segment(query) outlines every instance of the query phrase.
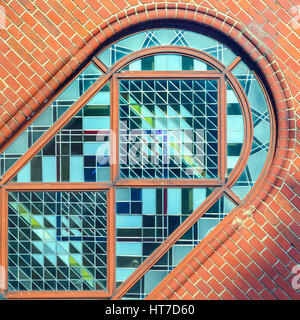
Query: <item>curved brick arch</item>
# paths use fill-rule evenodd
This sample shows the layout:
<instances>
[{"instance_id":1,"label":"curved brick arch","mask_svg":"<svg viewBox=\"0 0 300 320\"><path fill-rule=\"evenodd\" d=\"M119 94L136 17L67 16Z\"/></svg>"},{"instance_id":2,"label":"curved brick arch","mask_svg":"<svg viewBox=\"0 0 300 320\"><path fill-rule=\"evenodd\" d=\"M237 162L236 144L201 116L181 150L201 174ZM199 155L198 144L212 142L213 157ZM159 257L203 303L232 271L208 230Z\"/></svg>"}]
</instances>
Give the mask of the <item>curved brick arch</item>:
<instances>
[{"instance_id":1,"label":"curved brick arch","mask_svg":"<svg viewBox=\"0 0 300 320\"><path fill-rule=\"evenodd\" d=\"M224 263L223 255L232 260L239 258L242 264L232 263L231 269L225 271L227 283L223 285L227 291L223 298L238 297L245 298L244 290L247 273L241 266L252 265L242 253L247 254L250 249L246 247L245 239L255 239L248 234L256 235L256 240L261 241L267 236L275 236L274 226L294 247L299 248L299 243L282 227L283 223L292 227L291 216L296 220L296 214L293 208L288 211L289 219L282 214L279 219L273 212L281 212L280 205L284 203L287 209L291 206L286 199L279 196L289 174L295 173L296 157L293 153L295 146L295 114L291 91L279 64L270 52L247 31L241 23L224 14L207 8L191 5L176 3L157 3L146 5L138 6L113 16L91 33L95 36L86 40L86 45L77 52L73 57L45 86L44 94L39 93L31 100L27 102L29 107L22 109L24 115L28 116L42 104L49 92L54 90L94 53L105 40L121 30L137 23L159 19L182 19L209 26L231 38L238 43L260 68L265 76L273 96L275 103L274 107L277 120L277 146L271 168L259 193L252 202L252 207L246 206L233 217L232 225L228 222L222 230L218 229L207 239L205 246L201 247L182 264L182 269L177 270L175 284L170 282L164 282L165 287L153 293L152 298L177 298L188 297L187 293L196 298L209 298L209 293L205 294L205 285L197 279L198 285L191 286L191 279L197 280L196 275L201 275L200 279L206 279L205 271L228 265ZM251 257L264 273L257 283L257 279L252 279L253 288L248 289L248 296L256 297L253 291L264 293L266 298L271 297L259 285L268 289L277 297L284 296L284 291L291 298L297 297L291 288L286 288L288 276L284 278L282 270L278 271L284 279L277 285L277 289L270 289L274 284L262 280L265 275L272 276L271 270L263 269L258 257ZM287 242L279 245L290 251L291 261L278 250L280 256L276 261L290 264L299 258L299 254L289 248ZM259 227L267 224L262 220L266 210L270 210L270 204L274 203L276 199L279 199L276 207L269 212L266 219L272 223L268 225L268 230L251 229L254 224L253 214ZM1 142L18 128L14 122L7 122L7 127L3 128ZM240 283L228 284L228 278L231 272L232 276L235 270ZM217 284L213 287L211 282L211 289L210 298L216 298L219 290ZM262 257L271 265L275 265L274 256L269 254ZM207 281L213 280L222 282L222 276L216 272L215 277L211 276ZM264 246L269 249L274 246L268 243L262 242ZM282 293L274 294L280 286ZM194 292L195 288L199 288L199 294ZM234 249L235 243L239 244L237 249ZM254 273L255 266L250 272ZM197 254L198 259L193 258ZM7 130L8 126L12 131ZM296 233L296 229L291 229ZM276 257L278 256L271 250ZM263 253L265 249L261 249Z\"/></svg>"}]
</instances>

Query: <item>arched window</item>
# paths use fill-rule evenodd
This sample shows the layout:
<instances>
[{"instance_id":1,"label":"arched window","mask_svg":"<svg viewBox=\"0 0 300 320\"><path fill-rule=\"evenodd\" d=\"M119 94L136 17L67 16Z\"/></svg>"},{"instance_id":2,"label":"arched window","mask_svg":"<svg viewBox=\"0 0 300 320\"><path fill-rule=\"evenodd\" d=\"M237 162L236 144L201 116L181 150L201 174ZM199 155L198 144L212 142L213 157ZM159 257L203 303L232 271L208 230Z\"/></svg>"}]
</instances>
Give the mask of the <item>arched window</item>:
<instances>
[{"instance_id":1,"label":"arched window","mask_svg":"<svg viewBox=\"0 0 300 320\"><path fill-rule=\"evenodd\" d=\"M271 104L263 84L255 71L239 56L223 43L209 36L193 31L168 27L149 29L122 37L104 47L67 86L40 111L29 120L27 125L6 145L0 156L2 211L3 216L2 241L7 249L2 255L7 277L7 297L85 297L141 299L148 295L164 277L228 215L246 201L267 170L274 138Z\"/></svg>"}]
</instances>

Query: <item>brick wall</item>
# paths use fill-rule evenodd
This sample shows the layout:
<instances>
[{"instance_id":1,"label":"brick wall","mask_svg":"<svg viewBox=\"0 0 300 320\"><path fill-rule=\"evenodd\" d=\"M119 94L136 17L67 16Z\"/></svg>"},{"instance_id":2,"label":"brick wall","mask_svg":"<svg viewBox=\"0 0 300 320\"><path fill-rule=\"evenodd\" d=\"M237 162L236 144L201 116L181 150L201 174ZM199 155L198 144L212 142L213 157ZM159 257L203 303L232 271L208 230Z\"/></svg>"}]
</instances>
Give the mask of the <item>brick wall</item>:
<instances>
[{"instance_id":1,"label":"brick wall","mask_svg":"<svg viewBox=\"0 0 300 320\"><path fill-rule=\"evenodd\" d=\"M300 263L299 216L300 147L299 140L300 119L299 95L300 79L299 75L300 43L300 7L296 0L255 0L251 1L183 0L179 1L127 0L63 0L59 1L49 0L2 0L0 10L0 141L3 146L28 118L80 67L106 39L121 29L139 22L159 18L180 18L208 24L236 41L262 69L271 88L276 104L276 116L278 125L277 148L269 175L252 202L239 210L236 215L211 234L209 238L194 250L148 298L152 299L299 299L299 294L292 287L291 282L294 276L293 267Z\"/></svg>"}]
</instances>

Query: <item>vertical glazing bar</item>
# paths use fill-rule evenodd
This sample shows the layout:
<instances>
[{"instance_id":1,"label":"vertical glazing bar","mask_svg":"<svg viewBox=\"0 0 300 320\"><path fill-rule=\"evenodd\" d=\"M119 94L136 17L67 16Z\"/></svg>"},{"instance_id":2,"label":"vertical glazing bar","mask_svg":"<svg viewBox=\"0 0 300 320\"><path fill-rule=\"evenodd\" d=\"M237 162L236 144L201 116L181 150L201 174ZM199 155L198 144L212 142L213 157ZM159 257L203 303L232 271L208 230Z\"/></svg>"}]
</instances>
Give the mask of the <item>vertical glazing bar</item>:
<instances>
[{"instance_id":1,"label":"vertical glazing bar","mask_svg":"<svg viewBox=\"0 0 300 320\"><path fill-rule=\"evenodd\" d=\"M115 242L115 238L116 240L115 233L115 188L110 188L107 194L107 282L108 280L107 288L109 293L113 296L115 289L115 275L116 263Z\"/></svg>"},{"instance_id":2,"label":"vertical glazing bar","mask_svg":"<svg viewBox=\"0 0 300 320\"><path fill-rule=\"evenodd\" d=\"M119 178L119 86L118 88L119 83L117 78L114 74L111 81L111 179L112 183L116 182Z\"/></svg>"},{"instance_id":3,"label":"vertical glazing bar","mask_svg":"<svg viewBox=\"0 0 300 320\"><path fill-rule=\"evenodd\" d=\"M8 231L7 218L8 212L7 208L8 204L8 198L7 193L4 186L1 189L1 217L0 215L1 221L1 244L0 248L1 252L0 267L0 292L3 294L7 288L7 273L8 275L7 254L8 249L7 236Z\"/></svg>"},{"instance_id":4,"label":"vertical glazing bar","mask_svg":"<svg viewBox=\"0 0 300 320\"><path fill-rule=\"evenodd\" d=\"M227 145L226 124L227 112L226 91L226 87L225 78L223 74L218 81L219 85L218 113L218 122L219 130L218 141L219 163L219 179L223 182L221 183L225 183L225 178L227 171Z\"/></svg>"}]
</instances>

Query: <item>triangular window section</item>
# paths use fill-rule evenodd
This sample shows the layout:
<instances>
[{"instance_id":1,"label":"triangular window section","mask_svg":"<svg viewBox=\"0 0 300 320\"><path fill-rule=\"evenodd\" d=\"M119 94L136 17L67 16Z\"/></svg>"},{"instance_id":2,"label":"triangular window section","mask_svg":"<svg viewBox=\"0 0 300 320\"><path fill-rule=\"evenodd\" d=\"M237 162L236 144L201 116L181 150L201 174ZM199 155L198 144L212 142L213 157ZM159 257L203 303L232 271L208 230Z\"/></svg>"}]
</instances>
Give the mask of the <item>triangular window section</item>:
<instances>
[{"instance_id":1,"label":"triangular window section","mask_svg":"<svg viewBox=\"0 0 300 320\"><path fill-rule=\"evenodd\" d=\"M143 299L159 286L195 247L217 234L222 226L229 222L235 210L249 197L248 193L266 171L271 156L273 117L265 89L254 71L222 43L199 33L169 28L143 31L121 39L103 48L95 56L58 96L52 98L47 107L32 116L25 127L2 150L0 157L2 216L2 244L6 248L0 258L0 265L4 265L7 278L6 298L88 298Z\"/></svg>"},{"instance_id":2,"label":"triangular window section","mask_svg":"<svg viewBox=\"0 0 300 320\"><path fill-rule=\"evenodd\" d=\"M102 73L92 62L62 91L62 92L27 128L0 154L0 174L3 175L40 137L58 120L63 116L66 111L70 109L75 102L101 77Z\"/></svg>"},{"instance_id":3,"label":"triangular window section","mask_svg":"<svg viewBox=\"0 0 300 320\"><path fill-rule=\"evenodd\" d=\"M108 82L73 118L70 122L51 139L44 148L42 148L20 172L14 177L13 181L18 183L33 182L102 182L110 180L110 147L109 143L110 137L110 86Z\"/></svg>"},{"instance_id":4,"label":"triangular window section","mask_svg":"<svg viewBox=\"0 0 300 320\"><path fill-rule=\"evenodd\" d=\"M118 286L125 281L149 256L156 249L184 222L215 190L215 188L131 188L116 189L116 250L117 254L116 259L117 264L116 273L116 281ZM197 223L198 227L188 232L181 239L187 241L183 246L177 248L178 254L173 257L173 268L178 264L181 258L183 258L182 251L186 252L190 251L195 246L206 236L207 230L211 230L215 226L234 208L234 204L226 197L222 197L204 214L202 219ZM163 274L167 274L172 268L164 263L159 263L163 270Z\"/></svg>"},{"instance_id":5,"label":"triangular window section","mask_svg":"<svg viewBox=\"0 0 300 320\"><path fill-rule=\"evenodd\" d=\"M222 196L201 218L186 231L164 255L152 265L152 267L142 276L138 282L127 291L123 297L125 299L143 299L154 290L165 277L181 262L183 258L197 246L228 214L235 206L233 202L225 196ZM133 262L139 261L139 257L127 257L127 265L124 264L124 260L119 258L119 264L117 264L117 282L121 280L123 275L133 272L136 267ZM168 220L171 224L184 218L185 214L183 210L179 215L168 215ZM194 199L201 199L201 195L205 194L209 190L205 189L193 189ZM188 188L184 193L183 197L185 197L190 191ZM182 201L188 202L183 198Z\"/></svg>"}]
</instances>

